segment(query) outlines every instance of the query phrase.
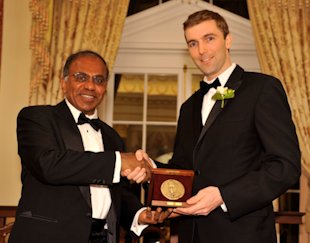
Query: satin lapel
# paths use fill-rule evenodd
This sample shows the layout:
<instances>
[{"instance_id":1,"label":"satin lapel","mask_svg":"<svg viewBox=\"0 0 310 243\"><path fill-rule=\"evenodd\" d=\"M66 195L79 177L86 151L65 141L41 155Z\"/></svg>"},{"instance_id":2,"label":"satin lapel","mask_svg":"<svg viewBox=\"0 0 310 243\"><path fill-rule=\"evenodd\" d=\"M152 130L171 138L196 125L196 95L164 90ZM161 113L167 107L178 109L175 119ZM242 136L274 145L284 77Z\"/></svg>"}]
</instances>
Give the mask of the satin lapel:
<instances>
[{"instance_id":1,"label":"satin lapel","mask_svg":"<svg viewBox=\"0 0 310 243\"><path fill-rule=\"evenodd\" d=\"M106 218L109 231L108 232L108 242L115 243L116 243L116 236L117 232L115 231L116 227L116 222L117 218L115 206L113 202L117 201L119 199L117 199L115 194L113 190L113 189L110 188L111 198L111 202L112 200L111 206L108 213L107 218Z\"/></svg>"},{"instance_id":2,"label":"satin lapel","mask_svg":"<svg viewBox=\"0 0 310 243\"><path fill-rule=\"evenodd\" d=\"M113 143L109 137L109 136L106 131L105 126L106 126L104 122L101 121L100 129L101 131L103 144L104 146L104 150L115 150L115 146L113 149Z\"/></svg>"},{"instance_id":3,"label":"satin lapel","mask_svg":"<svg viewBox=\"0 0 310 243\"><path fill-rule=\"evenodd\" d=\"M243 80L242 76L243 76L244 71L245 70L238 65L236 67L229 78L225 86L231 89L235 90L236 93ZM229 100L226 100L226 103L229 104Z\"/></svg>"},{"instance_id":4,"label":"satin lapel","mask_svg":"<svg viewBox=\"0 0 310 243\"><path fill-rule=\"evenodd\" d=\"M115 243L117 238L116 235L117 235L116 228L117 220L117 216L114 202L115 202L119 199L113 189L113 185L109 187L111 196L111 201L112 201L106 220L107 220L108 230L108 242ZM105 126L104 122L101 122L101 128L102 138L105 150L115 150L115 147L112 140L110 138L105 129L106 124Z\"/></svg>"},{"instance_id":5,"label":"satin lapel","mask_svg":"<svg viewBox=\"0 0 310 243\"><path fill-rule=\"evenodd\" d=\"M198 139L197 144L198 145L201 140L204 136L206 132L216 119L221 112L229 107L229 100L225 100L224 106L225 107L221 108L221 101L216 101L216 102L211 111L208 117L204 126L203 127ZM235 90L235 95L237 95L237 91L242 82L242 75L244 71L241 67L237 65L236 67L229 78L225 86L231 89Z\"/></svg>"},{"instance_id":6,"label":"satin lapel","mask_svg":"<svg viewBox=\"0 0 310 243\"><path fill-rule=\"evenodd\" d=\"M63 101L56 106L56 113L59 126L67 149L71 149L77 151L84 151L84 149L82 139L79 130L71 113L65 102Z\"/></svg>"},{"instance_id":7,"label":"satin lapel","mask_svg":"<svg viewBox=\"0 0 310 243\"><path fill-rule=\"evenodd\" d=\"M201 132L203 126L202 125L202 121L201 110L202 106L203 96L200 92L197 92L194 101L193 118L193 123L192 121L194 134L195 144L198 139Z\"/></svg>"},{"instance_id":8,"label":"satin lapel","mask_svg":"<svg viewBox=\"0 0 310 243\"><path fill-rule=\"evenodd\" d=\"M213 107L208 117L204 126L203 127L198 139L197 144L199 144L199 143L205 134L209 127L210 127L222 110L221 106L221 102L219 101L217 101Z\"/></svg>"},{"instance_id":9,"label":"satin lapel","mask_svg":"<svg viewBox=\"0 0 310 243\"><path fill-rule=\"evenodd\" d=\"M58 122L61 132L63 135L63 137L66 149L69 149L77 151L84 151L84 149L82 139L79 130L71 113L68 107L64 101L63 101L56 106L56 114ZM91 207L91 203L90 192L89 186L79 186L79 188L84 198L89 206Z\"/></svg>"}]
</instances>

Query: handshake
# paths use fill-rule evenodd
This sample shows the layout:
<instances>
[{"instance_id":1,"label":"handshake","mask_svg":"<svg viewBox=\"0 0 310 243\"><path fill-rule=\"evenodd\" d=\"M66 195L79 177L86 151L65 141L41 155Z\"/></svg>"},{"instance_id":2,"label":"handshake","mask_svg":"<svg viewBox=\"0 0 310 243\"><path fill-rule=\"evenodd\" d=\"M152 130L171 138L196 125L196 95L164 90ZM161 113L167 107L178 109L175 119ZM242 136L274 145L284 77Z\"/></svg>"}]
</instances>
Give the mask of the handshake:
<instances>
[{"instance_id":1,"label":"handshake","mask_svg":"<svg viewBox=\"0 0 310 243\"><path fill-rule=\"evenodd\" d=\"M147 153L142 150L138 150L134 153L121 153L121 175L126 176L128 180L134 181L137 183L149 181L151 176L151 169L155 167L152 162ZM173 212L173 208L168 208L164 210L160 207L157 207L155 210L150 207L148 207L139 213L138 219L138 223L143 225L162 223L168 218L173 217L177 217Z\"/></svg>"},{"instance_id":2,"label":"handshake","mask_svg":"<svg viewBox=\"0 0 310 243\"><path fill-rule=\"evenodd\" d=\"M120 153L121 157L121 175L132 181L135 181L136 183L145 182L149 180L151 175L151 169L154 167L152 162L147 153L140 149L141 150L138 150L134 153Z\"/></svg>"}]
</instances>

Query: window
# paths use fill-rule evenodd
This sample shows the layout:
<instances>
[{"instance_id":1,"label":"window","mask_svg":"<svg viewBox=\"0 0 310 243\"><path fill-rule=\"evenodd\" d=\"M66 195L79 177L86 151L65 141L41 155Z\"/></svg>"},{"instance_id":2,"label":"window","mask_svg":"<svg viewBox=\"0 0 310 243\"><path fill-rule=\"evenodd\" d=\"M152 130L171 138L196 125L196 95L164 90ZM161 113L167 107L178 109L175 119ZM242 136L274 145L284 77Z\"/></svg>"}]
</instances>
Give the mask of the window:
<instances>
[{"instance_id":1,"label":"window","mask_svg":"<svg viewBox=\"0 0 310 243\"><path fill-rule=\"evenodd\" d=\"M125 73L121 74L115 74L114 79L114 105L113 110L112 125L124 140L128 151L134 151L140 148L145 149L152 158L156 158L172 152L177 120L177 102L178 76L175 74L159 74L137 73Z\"/></svg>"}]
</instances>

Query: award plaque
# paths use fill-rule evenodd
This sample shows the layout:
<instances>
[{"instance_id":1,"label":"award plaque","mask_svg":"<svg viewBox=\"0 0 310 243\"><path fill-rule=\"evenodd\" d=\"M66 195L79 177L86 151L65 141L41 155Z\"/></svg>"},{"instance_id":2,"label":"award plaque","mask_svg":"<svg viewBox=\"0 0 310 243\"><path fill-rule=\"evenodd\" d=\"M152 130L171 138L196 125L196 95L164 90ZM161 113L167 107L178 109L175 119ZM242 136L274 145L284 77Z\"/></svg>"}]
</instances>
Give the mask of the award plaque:
<instances>
[{"instance_id":1,"label":"award plaque","mask_svg":"<svg viewBox=\"0 0 310 243\"><path fill-rule=\"evenodd\" d=\"M186 200L191 197L192 189L192 184L194 175L194 171L190 170L166 169L161 168L152 169L150 184L148 192L147 201L148 206L174 207L183 207L187 205Z\"/></svg>"}]
</instances>

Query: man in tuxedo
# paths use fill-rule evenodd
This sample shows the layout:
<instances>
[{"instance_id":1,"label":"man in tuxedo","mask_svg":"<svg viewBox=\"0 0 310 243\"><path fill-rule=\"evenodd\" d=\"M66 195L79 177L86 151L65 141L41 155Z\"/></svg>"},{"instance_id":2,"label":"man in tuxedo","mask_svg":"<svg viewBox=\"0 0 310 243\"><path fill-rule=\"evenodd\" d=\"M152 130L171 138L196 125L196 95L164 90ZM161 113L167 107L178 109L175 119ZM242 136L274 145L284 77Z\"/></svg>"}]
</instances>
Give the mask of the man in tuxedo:
<instances>
[{"instance_id":1,"label":"man in tuxedo","mask_svg":"<svg viewBox=\"0 0 310 243\"><path fill-rule=\"evenodd\" d=\"M276 243L275 222L272 201L278 197L298 181L300 174L300 150L286 95L280 81L274 77L259 73L247 72L231 61L230 52L232 40L227 23L221 15L208 10L202 10L190 15L183 25L185 37L190 55L197 66L204 74L204 78L201 82L201 88L190 97L181 107L178 124L173 156L169 163L170 167L194 170L193 195L187 202L190 206L175 209L174 213L183 215L179 220L178 234L180 243ZM223 86L228 88L223 92Z\"/></svg>"},{"instance_id":2,"label":"man in tuxedo","mask_svg":"<svg viewBox=\"0 0 310 243\"><path fill-rule=\"evenodd\" d=\"M159 209L153 211L143 208L136 196L128 190L128 180L120 175L137 182L147 179L149 167L143 157L147 158L146 154L140 150L135 153L124 153L124 145L122 140L115 130L102 121L98 119L97 108L101 102L106 91L108 78L108 70L105 60L97 53L90 51L81 51L70 56L65 63L61 85L66 99L55 106L34 106L25 108L18 114L17 125L18 151L22 162L22 193L17 210L15 223L9 239L9 243L66 243L70 242L79 243L114 243L119 242L119 230L121 225L139 235L147 225L163 221L169 215L169 210L164 212Z\"/></svg>"}]
</instances>

